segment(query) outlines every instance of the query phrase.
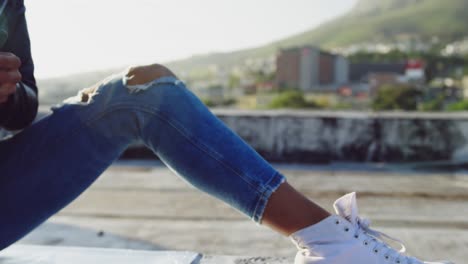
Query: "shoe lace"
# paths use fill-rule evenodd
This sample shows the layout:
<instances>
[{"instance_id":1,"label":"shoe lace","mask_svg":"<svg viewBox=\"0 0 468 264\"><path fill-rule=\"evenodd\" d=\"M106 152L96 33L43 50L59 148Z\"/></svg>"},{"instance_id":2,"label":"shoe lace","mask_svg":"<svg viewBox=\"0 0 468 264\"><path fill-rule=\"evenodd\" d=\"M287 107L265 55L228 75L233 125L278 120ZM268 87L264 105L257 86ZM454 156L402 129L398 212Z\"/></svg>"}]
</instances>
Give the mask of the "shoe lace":
<instances>
[{"instance_id":1,"label":"shoe lace","mask_svg":"<svg viewBox=\"0 0 468 264\"><path fill-rule=\"evenodd\" d=\"M355 223L357 223L356 234L357 237L361 233L363 233L370 237L372 242L376 243L374 249L377 253L378 252L384 249L388 250L385 255L388 260L390 257L395 260L395 263L402 263L410 264L414 263L415 264L419 262L412 262L415 260L404 255L403 255L406 251L406 247L402 241L398 239L388 235L382 232L375 230L371 228L371 221L365 218L357 217ZM384 241L384 239L390 240L398 243L401 247L399 251L397 251L393 248L387 245Z\"/></svg>"}]
</instances>

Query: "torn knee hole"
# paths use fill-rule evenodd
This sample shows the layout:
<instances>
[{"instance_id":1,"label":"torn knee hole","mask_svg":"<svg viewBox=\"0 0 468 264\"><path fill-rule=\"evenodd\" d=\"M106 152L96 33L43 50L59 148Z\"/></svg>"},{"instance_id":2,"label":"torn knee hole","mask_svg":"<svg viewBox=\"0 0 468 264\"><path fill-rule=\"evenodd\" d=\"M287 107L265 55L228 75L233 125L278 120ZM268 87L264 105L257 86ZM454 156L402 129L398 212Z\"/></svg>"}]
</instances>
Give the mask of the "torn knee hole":
<instances>
[{"instance_id":1,"label":"torn knee hole","mask_svg":"<svg viewBox=\"0 0 468 264\"><path fill-rule=\"evenodd\" d=\"M94 95L96 94L97 87L90 87L92 88L87 88L80 91L79 94L82 103L89 103Z\"/></svg>"},{"instance_id":2,"label":"torn knee hole","mask_svg":"<svg viewBox=\"0 0 468 264\"><path fill-rule=\"evenodd\" d=\"M130 67L127 72L124 78L125 85L132 91L146 90L152 85L155 80L165 77L176 77L171 71L164 66L157 64L151 65L134 67Z\"/></svg>"}]
</instances>

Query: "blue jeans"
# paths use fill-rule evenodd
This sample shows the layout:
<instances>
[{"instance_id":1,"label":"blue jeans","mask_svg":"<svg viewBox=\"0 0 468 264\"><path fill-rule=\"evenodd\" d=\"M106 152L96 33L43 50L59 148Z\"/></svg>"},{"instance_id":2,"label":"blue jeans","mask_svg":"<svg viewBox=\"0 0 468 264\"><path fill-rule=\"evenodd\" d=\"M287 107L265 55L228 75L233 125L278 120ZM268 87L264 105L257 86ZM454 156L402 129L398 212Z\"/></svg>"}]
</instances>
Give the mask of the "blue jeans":
<instances>
[{"instance_id":1,"label":"blue jeans","mask_svg":"<svg viewBox=\"0 0 468 264\"><path fill-rule=\"evenodd\" d=\"M205 107L203 103L179 81L172 77L164 77L147 84L148 89L133 94L120 75L101 84L95 93L84 101L80 96L69 99L61 106L53 108L53 113L10 139L0 143L0 249L7 247L25 235L72 201L91 185L101 173L113 163L131 143L142 142L149 148L170 168L199 189L226 202L260 224L269 196L284 182L285 178L239 137L229 129Z\"/></svg>"}]
</instances>

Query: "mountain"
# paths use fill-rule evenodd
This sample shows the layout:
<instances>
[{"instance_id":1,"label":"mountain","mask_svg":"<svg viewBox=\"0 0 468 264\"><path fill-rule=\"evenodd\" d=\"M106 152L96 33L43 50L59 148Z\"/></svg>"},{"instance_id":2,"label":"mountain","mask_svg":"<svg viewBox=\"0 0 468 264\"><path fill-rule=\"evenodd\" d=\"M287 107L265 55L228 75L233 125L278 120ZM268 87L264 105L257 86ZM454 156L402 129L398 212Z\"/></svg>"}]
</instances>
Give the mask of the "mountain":
<instances>
[{"instance_id":1,"label":"mountain","mask_svg":"<svg viewBox=\"0 0 468 264\"><path fill-rule=\"evenodd\" d=\"M315 29L280 42L289 44L298 43L312 43L329 47L338 47L352 44L372 41L391 42L410 37L417 38L421 40L429 39L435 36L444 41L454 41L468 35L468 17L466 13L468 9L468 0L449 0L445 1L435 0L359 0L353 10L341 17L327 23Z\"/></svg>"},{"instance_id":2,"label":"mountain","mask_svg":"<svg viewBox=\"0 0 468 264\"><path fill-rule=\"evenodd\" d=\"M196 67L202 67L215 64L229 67L250 58L256 58L274 55L281 48L309 44L316 45L326 48L336 48L369 42L388 42L392 43L402 40L409 40L428 41L436 37L443 42L451 42L468 36L468 14L468 0L359 0L353 9L347 13L318 27L311 30L261 47L228 53L222 53L197 56L185 60L174 62L170 64L175 70L190 70Z\"/></svg>"}]
</instances>

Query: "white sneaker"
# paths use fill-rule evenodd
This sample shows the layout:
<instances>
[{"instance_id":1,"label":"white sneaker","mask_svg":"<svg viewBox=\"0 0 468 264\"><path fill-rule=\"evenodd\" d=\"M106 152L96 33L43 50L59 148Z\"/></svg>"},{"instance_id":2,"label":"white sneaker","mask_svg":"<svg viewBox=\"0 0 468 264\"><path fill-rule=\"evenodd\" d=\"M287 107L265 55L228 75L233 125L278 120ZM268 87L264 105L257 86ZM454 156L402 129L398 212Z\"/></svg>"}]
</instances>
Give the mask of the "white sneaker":
<instances>
[{"instance_id":1,"label":"white sneaker","mask_svg":"<svg viewBox=\"0 0 468 264\"><path fill-rule=\"evenodd\" d=\"M334 204L335 211L338 215L331 216L319 223L301 230L289 236L299 249L294 264L400 264L454 264L451 262L426 262L404 255L405 249L404 245L399 240L392 238L385 234L371 229L369 220L359 218L355 192L339 198ZM392 248L383 241L383 238L390 239L401 244L402 248L399 252Z\"/></svg>"}]
</instances>

